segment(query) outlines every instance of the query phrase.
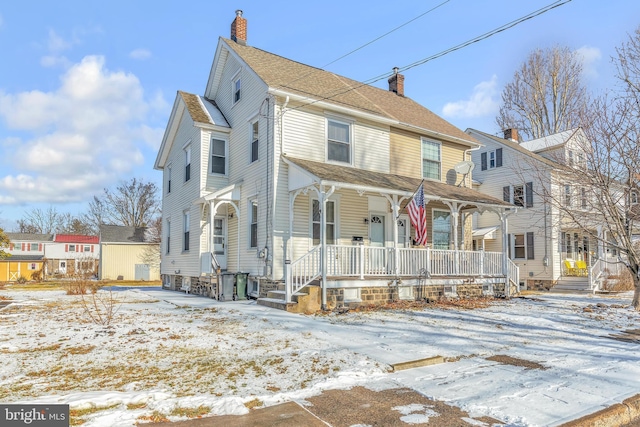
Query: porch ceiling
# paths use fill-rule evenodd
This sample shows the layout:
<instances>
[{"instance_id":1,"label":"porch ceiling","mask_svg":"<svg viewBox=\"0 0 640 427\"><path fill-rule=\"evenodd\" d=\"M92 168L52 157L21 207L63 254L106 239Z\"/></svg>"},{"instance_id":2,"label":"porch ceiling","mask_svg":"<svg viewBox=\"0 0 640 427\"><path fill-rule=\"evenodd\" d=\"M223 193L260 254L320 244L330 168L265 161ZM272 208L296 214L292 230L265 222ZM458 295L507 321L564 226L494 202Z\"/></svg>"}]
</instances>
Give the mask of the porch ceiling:
<instances>
[{"instance_id":1,"label":"porch ceiling","mask_svg":"<svg viewBox=\"0 0 640 427\"><path fill-rule=\"evenodd\" d=\"M289 190L294 190L312 184L332 186L360 191L367 191L411 197L422 181L421 179L397 175L388 174L332 164L316 162L287 156L283 156L286 163L308 177L310 181L304 182L298 181L295 189L290 186ZM452 202L464 202L468 204L499 208L514 208L511 204L469 188L453 186L440 182L424 180L424 195L426 200L436 200Z\"/></svg>"}]
</instances>

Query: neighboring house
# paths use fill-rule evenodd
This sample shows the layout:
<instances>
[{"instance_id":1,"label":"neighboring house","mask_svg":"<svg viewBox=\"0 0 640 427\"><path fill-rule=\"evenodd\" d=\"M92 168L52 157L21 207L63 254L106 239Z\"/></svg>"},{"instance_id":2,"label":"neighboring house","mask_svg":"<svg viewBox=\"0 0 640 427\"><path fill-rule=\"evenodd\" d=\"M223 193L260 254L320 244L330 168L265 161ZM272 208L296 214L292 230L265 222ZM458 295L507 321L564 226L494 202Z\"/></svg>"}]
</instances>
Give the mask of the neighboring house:
<instances>
[{"instance_id":1,"label":"neighboring house","mask_svg":"<svg viewBox=\"0 0 640 427\"><path fill-rule=\"evenodd\" d=\"M11 242L8 252L13 255L11 260L18 260L17 256L26 257L32 262L36 256L40 261L45 263L45 267L43 277L67 277L81 271L93 274L97 273L97 262L99 255L98 236L59 234L5 233Z\"/></svg>"},{"instance_id":2,"label":"neighboring house","mask_svg":"<svg viewBox=\"0 0 640 427\"><path fill-rule=\"evenodd\" d=\"M160 280L159 269L152 259L158 252L157 248L158 244L146 241L146 227L137 227L110 225L100 225L100 260L98 277L102 280L142 280L151 281Z\"/></svg>"},{"instance_id":3,"label":"neighboring house","mask_svg":"<svg viewBox=\"0 0 640 427\"><path fill-rule=\"evenodd\" d=\"M45 254L47 265L47 274L54 276L72 276L76 274L89 275L96 275L98 270L98 261L100 256L99 237L95 236L64 234L56 234L53 239L53 243L45 245Z\"/></svg>"},{"instance_id":4,"label":"neighboring house","mask_svg":"<svg viewBox=\"0 0 640 427\"><path fill-rule=\"evenodd\" d=\"M395 71L389 80L389 90L376 88L246 45L246 21L239 10L231 28L231 39L219 39L204 96L178 92L154 167L163 172L163 227L161 272L164 286L174 289L210 288L214 294L220 274L249 273L248 294L269 305L268 291L284 287L285 301L292 301L295 292L309 285L321 285L323 305L378 303L399 298L438 298L446 285L451 293L480 292L483 286L504 285L508 276L518 284L517 270L499 250L492 253L471 252L471 213L478 209L506 212L514 205L471 189L471 174L459 175L454 167L471 159L469 151L480 146L476 140L404 95L404 76ZM428 248L413 246L414 235L405 207L424 179Z\"/></svg>"},{"instance_id":5,"label":"neighboring house","mask_svg":"<svg viewBox=\"0 0 640 427\"><path fill-rule=\"evenodd\" d=\"M587 138L582 129L577 128L530 141L519 141L516 129L507 129L503 139L474 129L467 129L467 133L485 145L471 154L476 165L473 178L478 184L479 191L495 197L500 197L518 207L516 212L508 216L508 250L510 258L520 267L520 279L530 287L551 287L565 277L578 275L586 278L589 272L575 267L582 265L593 266L596 260L607 256L607 249L597 242L604 239L602 228L595 227L588 233L566 219L560 204L575 209L577 218L589 216L589 198L592 192L580 183L572 181L570 171L573 167L586 167L585 142ZM502 247L501 220L491 212L477 216L474 226L474 246L491 251Z\"/></svg>"},{"instance_id":6,"label":"neighboring house","mask_svg":"<svg viewBox=\"0 0 640 427\"><path fill-rule=\"evenodd\" d=\"M42 269L45 255L45 247L53 241L53 234L47 234L13 233L7 232L5 234L10 241L9 247L4 250L11 255L10 257L0 260L0 281L16 281L22 277L30 281L34 273Z\"/></svg>"}]
</instances>

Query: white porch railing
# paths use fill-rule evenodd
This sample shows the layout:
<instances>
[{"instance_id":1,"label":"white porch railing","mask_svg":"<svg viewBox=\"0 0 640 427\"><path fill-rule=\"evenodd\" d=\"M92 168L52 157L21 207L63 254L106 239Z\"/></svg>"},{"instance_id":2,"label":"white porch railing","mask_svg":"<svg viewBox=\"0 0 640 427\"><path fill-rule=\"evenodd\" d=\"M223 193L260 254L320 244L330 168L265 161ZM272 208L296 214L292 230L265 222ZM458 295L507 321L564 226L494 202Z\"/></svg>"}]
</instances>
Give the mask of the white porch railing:
<instances>
[{"instance_id":1,"label":"white porch railing","mask_svg":"<svg viewBox=\"0 0 640 427\"><path fill-rule=\"evenodd\" d=\"M623 263L619 261L608 261L605 259L597 259L589 269L588 274L589 289L594 292L600 290L601 290L602 282L607 276L615 276L619 277L625 267Z\"/></svg>"},{"instance_id":2,"label":"white porch railing","mask_svg":"<svg viewBox=\"0 0 640 427\"><path fill-rule=\"evenodd\" d=\"M504 276L503 266L504 254L499 252L442 250L426 248L399 248L379 247L359 245L327 245L327 276L340 277L355 277L360 279L373 276L417 276L426 271L432 276L480 276L497 277ZM300 258L286 266L287 302L291 301L291 295L321 276L321 251L319 245ZM511 260L507 260L509 278L514 284L519 285L519 269ZM396 252L398 254L397 273L394 269Z\"/></svg>"},{"instance_id":3,"label":"white porch railing","mask_svg":"<svg viewBox=\"0 0 640 427\"><path fill-rule=\"evenodd\" d=\"M291 303L291 298L293 294L322 275L320 260L321 253L320 246L316 246L303 256L295 261L285 266L286 268L286 301Z\"/></svg>"}]
</instances>

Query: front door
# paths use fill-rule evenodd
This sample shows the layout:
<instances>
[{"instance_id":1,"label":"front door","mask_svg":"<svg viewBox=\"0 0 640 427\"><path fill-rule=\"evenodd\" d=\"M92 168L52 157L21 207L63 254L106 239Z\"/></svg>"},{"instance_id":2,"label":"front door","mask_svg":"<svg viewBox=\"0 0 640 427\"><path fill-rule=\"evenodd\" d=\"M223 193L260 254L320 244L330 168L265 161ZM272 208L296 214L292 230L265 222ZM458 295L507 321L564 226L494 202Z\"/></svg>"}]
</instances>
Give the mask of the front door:
<instances>
[{"instance_id":1,"label":"front door","mask_svg":"<svg viewBox=\"0 0 640 427\"><path fill-rule=\"evenodd\" d=\"M385 245L385 219L384 215L378 214L370 214L370 246L382 249L372 249L369 253L369 261L370 273L376 273L378 274L386 272L386 249L384 249Z\"/></svg>"},{"instance_id":2,"label":"front door","mask_svg":"<svg viewBox=\"0 0 640 427\"><path fill-rule=\"evenodd\" d=\"M227 224L226 218L222 216L217 216L214 218L213 237L213 254L221 270L226 270L227 266L227 250L226 246Z\"/></svg>"}]
</instances>

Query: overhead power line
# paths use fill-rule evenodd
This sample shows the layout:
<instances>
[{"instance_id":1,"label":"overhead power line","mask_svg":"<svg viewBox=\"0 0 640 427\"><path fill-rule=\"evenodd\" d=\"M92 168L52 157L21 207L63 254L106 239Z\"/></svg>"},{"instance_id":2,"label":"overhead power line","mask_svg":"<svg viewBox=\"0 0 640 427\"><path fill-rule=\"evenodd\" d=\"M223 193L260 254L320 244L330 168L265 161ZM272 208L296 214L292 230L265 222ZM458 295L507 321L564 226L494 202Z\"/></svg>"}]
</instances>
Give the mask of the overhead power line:
<instances>
[{"instance_id":1,"label":"overhead power line","mask_svg":"<svg viewBox=\"0 0 640 427\"><path fill-rule=\"evenodd\" d=\"M550 4L528 14L485 33L443 51L402 67L398 67L399 72L414 68L458 50L507 30L556 8L564 5L573 0L558 0ZM319 102L331 99L359 88L376 82L389 77L394 74L386 73L367 80L358 85L301 105L289 109L296 109Z\"/></svg>"}]
</instances>

